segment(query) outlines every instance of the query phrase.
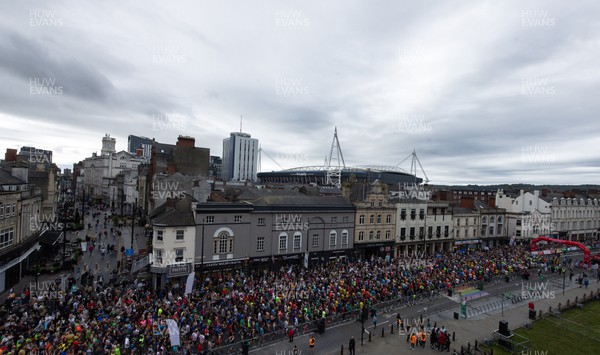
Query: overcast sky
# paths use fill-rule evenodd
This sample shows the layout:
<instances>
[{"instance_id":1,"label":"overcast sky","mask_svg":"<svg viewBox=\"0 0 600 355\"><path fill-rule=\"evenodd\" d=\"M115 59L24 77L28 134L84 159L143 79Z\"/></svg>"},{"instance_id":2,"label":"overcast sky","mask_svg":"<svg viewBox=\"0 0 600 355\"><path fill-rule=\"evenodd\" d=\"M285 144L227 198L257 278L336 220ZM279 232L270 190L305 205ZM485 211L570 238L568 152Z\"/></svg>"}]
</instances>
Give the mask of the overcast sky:
<instances>
[{"instance_id":1,"label":"overcast sky","mask_svg":"<svg viewBox=\"0 0 600 355\"><path fill-rule=\"evenodd\" d=\"M126 149L128 134L147 136L172 145L180 134L194 136L197 146L210 148L212 155L222 155L222 139L238 129L243 114L243 131L259 139L262 149L284 168L324 164L336 125L346 165L397 165L415 149L432 184L553 183L568 184L599 183L600 172L600 1L343 1L2 1L0 5L0 150L29 146L52 150L54 161L63 169L101 149L101 140L106 132L117 139L117 150ZM263 154L262 172L281 169ZM409 171L410 160L399 166Z\"/></svg>"}]
</instances>

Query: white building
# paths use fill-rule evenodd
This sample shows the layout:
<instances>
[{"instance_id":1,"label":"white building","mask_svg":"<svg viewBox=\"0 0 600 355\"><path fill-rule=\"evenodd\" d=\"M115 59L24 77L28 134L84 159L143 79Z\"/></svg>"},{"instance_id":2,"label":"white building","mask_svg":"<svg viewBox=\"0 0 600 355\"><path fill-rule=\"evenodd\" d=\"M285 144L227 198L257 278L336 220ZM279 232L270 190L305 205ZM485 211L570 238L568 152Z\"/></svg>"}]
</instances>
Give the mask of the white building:
<instances>
[{"instance_id":1,"label":"white building","mask_svg":"<svg viewBox=\"0 0 600 355\"><path fill-rule=\"evenodd\" d=\"M94 153L83 161L83 167L84 183L86 195L104 199L112 202L116 205L121 202L115 179L119 174L124 174L125 193L125 197L132 200L124 200L123 203L134 204L136 196L132 189L137 179L138 166L142 163L142 159L124 151L115 152L115 140L107 134L103 139L101 155Z\"/></svg>"},{"instance_id":2,"label":"white building","mask_svg":"<svg viewBox=\"0 0 600 355\"><path fill-rule=\"evenodd\" d=\"M239 132L231 132L230 137L223 140L222 175L224 180L245 181L256 181L257 176L258 156L258 139L251 138L250 134Z\"/></svg>"},{"instance_id":3,"label":"white building","mask_svg":"<svg viewBox=\"0 0 600 355\"><path fill-rule=\"evenodd\" d=\"M557 234L560 238L575 241L588 242L597 241L600 227L600 207L598 199L584 198L559 198L554 197L550 205L552 220L553 234Z\"/></svg>"},{"instance_id":4,"label":"white building","mask_svg":"<svg viewBox=\"0 0 600 355\"><path fill-rule=\"evenodd\" d=\"M396 222L396 256L400 258L404 256L413 256L427 254L432 254L439 251L451 250L453 237L453 224L451 210L448 202L430 201L431 193L419 186L406 187L394 195L398 195L398 199L394 201L397 209Z\"/></svg>"},{"instance_id":5,"label":"white building","mask_svg":"<svg viewBox=\"0 0 600 355\"><path fill-rule=\"evenodd\" d=\"M483 247L494 247L508 242L508 237L506 225L506 210L502 208L492 207L480 201L474 201L474 206L480 217L479 219L480 223L480 234L481 242Z\"/></svg>"},{"instance_id":6,"label":"white building","mask_svg":"<svg viewBox=\"0 0 600 355\"><path fill-rule=\"evenodd\" d=\"M480 249L479 248L482 242L480 233L481 229L480 218L480 214L476 211L468 208L454 207L452 209L454 236L454 245L460 248Z\"/></svg>"},{"instance_id":7,"label":"white building","mask_svg":"<svg viewBox=\"0 0 600 355\"><path fill-rule=\"evenodd\" d=\"M541 235L549 235L553 230L551 215L551 204L542 198L538 190L534 190L533 193L520 190L519 195L511 195L506 193L501 189L496 192L496 207L506 209L506 218L507 232L510 237L514 236L516 240L521 242L538 237Z\"/></svg>"},{"instance_id":8,"label":"white building","mask_svg":"<svg viewBox=\"0 0 600 355\"><path fill-rule=\"evenodd\" d=\"M185 278L193 271L196 242L196 227L192 208L193 198L186 196L178 201L170 200L159 208L155 215L151 216L153 231L153 250L150 258L151 272L153 276L153 287L162 289L168 283L177 283L181 285Z\"/></svg>"}]
</instances>

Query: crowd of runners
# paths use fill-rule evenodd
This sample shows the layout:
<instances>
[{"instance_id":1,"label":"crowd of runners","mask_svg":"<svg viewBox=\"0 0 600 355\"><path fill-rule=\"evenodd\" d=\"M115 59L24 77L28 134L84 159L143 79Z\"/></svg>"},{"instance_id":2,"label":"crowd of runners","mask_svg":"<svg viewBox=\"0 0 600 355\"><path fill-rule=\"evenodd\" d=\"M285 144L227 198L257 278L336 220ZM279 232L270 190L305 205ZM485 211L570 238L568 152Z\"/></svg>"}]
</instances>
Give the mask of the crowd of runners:
<instances>
[{"instance_id":1,"label":"crowd of runners","mask_svg":"<svg viewBox=\"0 0 600 355\"><path fill-rule=\"evenodd\" d=\"M44 350L50 353L79 354L98 354L146 353L150 348L153 354L164 354L179 351L198 353L230 343L275 333L287 336L301 330L304 325L333 315L348 314L352 316L364 307L371 307L382 302L450 289L470 282L524 272L555 261L532 255L526 247L503 246L489 250L465 252L446 252L425 258L386 262L382 259L363 261L335 261L305 269L296 265L282 268L277 272L262 270L245 273L241 271L204 276L203 280L197 279L192 293L184 296L179 289L157 291L131 284L104 288L83 285L56 298L35 297L26 288L18 295L13 292L0 311L0 336L0 353L29 354ZM166 319L174 319L180 328L181 346L172 349Z\"/></svg>"}]
</instances>

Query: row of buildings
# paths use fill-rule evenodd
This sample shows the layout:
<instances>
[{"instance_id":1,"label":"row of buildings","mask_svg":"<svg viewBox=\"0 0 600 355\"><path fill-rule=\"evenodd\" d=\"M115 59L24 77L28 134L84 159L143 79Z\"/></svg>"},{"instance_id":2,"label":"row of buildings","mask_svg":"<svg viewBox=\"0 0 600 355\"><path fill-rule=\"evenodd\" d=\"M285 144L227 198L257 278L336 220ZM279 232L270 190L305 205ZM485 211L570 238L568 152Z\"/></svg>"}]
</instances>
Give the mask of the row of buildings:
<instances>
[{"instance_id":1,"label":"row of buildings","mask_svg":"<svg viewBox=\"0 0 600 355\"><path fill-rule=\"evenodd\" d=\"M129 136L128 149L117 151L115 139L106 134L102 139L102 149L62 174L52 162L52 152L28 147L7 150L0 172L0 292L16 283L33 262L31 256L45 244L55 245L62 234L56 233L57 210L82 211L80 201L108 205L116 213L140 215L140 224L152 227L151 269L155 286L159 287L194 270L237 267L278 267L291 261L306 265L336 258L363 258L380 257L392 259L471 248L487 248L506 243L525 243L541 234L593 244L597 242L600 225L600 209L597 192L503 191L464 189L437 189L429 187L413 174L391 170L364 168L345 168L339 171L340 186L325 186L328 171L316 169L257 173L258 141L243 133L232 133L223 143L223 157L211 156L208 148L197 147L194 137L179 136L175 144L167 144L137 136Z\"/></svg>"},{"instance_id":2,"label":"row of buildings","mask_svg":"<svg viewBox=\"0 0 600 355\"><path fill-rule=\"evenodd\" d=\"M500 190L483 198L467 193L458 200L439 200L448 195L421 185L390 186L377 180L367 186L344 186L339 194L323 193L320 188L260 187L248 186L224 197L224 193L213 191L207 202L200 202L189 196L167 202L151 216L153 229L151 268L155 287L161 287L172 280L185 276L192 270L206 270L241 267L278 267L291 262L306 266L334 258L365 258L380 257L388 259L419 256L470 248L487 248L506 243L525 243L540 235L550 235L561 238L584 241L588 244L597 243L600 226L600 205L597 199L563 198L541 196L539 191L510 194Z\"/></svg>"},{"instance_id":3,"label":"row of buildings","mask_svg":"<svg viewBox=\"0 0 600 355\"><path fill-rule=\"evenodd\" d=\"M169 198L176 198L182 194L191 194L201 201L207 190L207 181L255 182L257 176L258 140L245 133L233 132L223 142L223 157L213 156L208 148L197 147L193 137L179 136L175 144L160 143L153 139L132 135L128 136L128 149L116 151L116 139L107 134L102 139L102 148L99 154L95 153L74 166L75 177L74 188L80 196L85 195L92 199L106 204L118 210L123 209L130 212L135 205L146 213L163 203Z\"/></svg>"},{"instance_id":4,"label":"row of buildings","mask_svg":"<svg viewBox=\"0 0 600 355\"><path fill-rule=\"evenodd\" d=\"M71 178L60 176L58 167L52 162L52 151L30 147L21 147L19 151L15 149L7 149L4 158L0 163L0 293L18 283L25 274L32 271L34 266L43 252L49 253L60 237L63 228L57 225L58 219L57 208L61 203L65 204L71 185Z\"/></svg>"}]
</instances>

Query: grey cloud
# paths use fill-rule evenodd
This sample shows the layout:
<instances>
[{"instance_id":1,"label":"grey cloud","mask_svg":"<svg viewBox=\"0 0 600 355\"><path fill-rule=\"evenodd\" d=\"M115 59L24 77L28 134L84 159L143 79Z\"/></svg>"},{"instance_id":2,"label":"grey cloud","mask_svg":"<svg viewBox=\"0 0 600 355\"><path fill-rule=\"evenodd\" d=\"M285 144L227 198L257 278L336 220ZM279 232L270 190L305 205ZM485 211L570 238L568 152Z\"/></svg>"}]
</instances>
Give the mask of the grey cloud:
<instances>
[{"instance_id":1,"label":"grey cloud","mask_svg":"<svg viewBox=\"0 0 600 355\"><path fill-rule=\"evenodd\" d=\"M50 48L45 47L37 41L14 32L9 34L0 47L0 65L4 70L25 80L45 78L55 79L55 85L62 87L64 94L81 99L94 102L105 102L114 90L112 83L102 74L95 69L72 58L57 58Z\"/></svg>"}]
</instances>

